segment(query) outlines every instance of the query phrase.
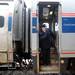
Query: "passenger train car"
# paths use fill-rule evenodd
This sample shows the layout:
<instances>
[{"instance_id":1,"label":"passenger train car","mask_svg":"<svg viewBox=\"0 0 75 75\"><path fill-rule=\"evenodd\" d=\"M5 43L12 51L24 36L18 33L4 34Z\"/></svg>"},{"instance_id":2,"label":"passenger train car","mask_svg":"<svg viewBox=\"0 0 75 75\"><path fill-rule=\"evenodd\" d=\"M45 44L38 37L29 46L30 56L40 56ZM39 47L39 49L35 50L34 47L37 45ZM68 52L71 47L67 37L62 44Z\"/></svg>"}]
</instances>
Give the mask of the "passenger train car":
<instances>
[{"instance_id":1,"label":"passenger train car","mask_svg":"<svg viewBox=\"0 0 75 75\"><path fill-rule=\"evenodd\" d=\"M29 20L26 20L26 10L27 12L26 6L24 0L1 0L0 3L0 65L1 69L3 67L13 67L12 63L13 64L15 64L15 61L20 63L25 56L26 54L27 58L30 56L27 51L28 51L28 47L30 47L25 43L29 41L28 38L29 35L26 33L30 33L28 31L29 28L27 26L30 26L28 24L30 24L25 22ZM27 25L26 27L26 23Z\"/></svg>"},{"instance_id":2,"label":"passenger train car","mask_svg":"<svg viewBox=\"0 0 75 75\"><path fill-rule=\"evenodd\" d=\"M0 1L0 64L5 63L12 63L13 61L13 53L12 40L12 32L13 18L13 5L11 0L11 2L5 1Z\"/></svg>"},{"instance_id":3,"label":"passenger train car","mask_svg":"<svg viewBox=\"0 0 75 75\"><path fill-rule=\"evenodd\" d=\"M13 64L16 62L14 61L19 62L20 65L22 61L22 59L32 59L33 61L33 70L38 73L44 74L51 73L59 74L62 72L66 72L67 70L70 72L74 72L75 68L73 67L75 64L74 65L75 59L75 38L75 14L74 1L64 0L52 0L43 2L33 1L33 3L31 9L26 9L26 6L24 0L4 0L0 1L0 67L12 67L14 66L9 64ZM42 55L40 46L38 45L40 44L39 37L40 27L42 24L46 25L46 28L51 30L55 36L55 39L52 38L51 42L50 53L50 60L49 65L44 65L43 62L44 64L42 57L45 55Z\"/></svg>"},{"instance_id":4,"label":"passenger train car","mask_svg":"<svg viewBox=\"0 0 75 75\"><path fill-rule=\"evenodd\" d=\"M74 40L75 36L75 14L74 1L72 0L71 1L67 0L52 0L47 1L38 1L40 2L33 1L32 7L31 10L31 44L32 56L34 60L34 70L38 72L39 73L57 73L57 74L61 72L67 73L66 72L66 71L73 72L75 71L73 70L75 70L73 66L75 65L74 63L75 61L75 38ZM39 58L41 57L40 52L41 52L39 48L39 26L43 24L44 24L48 26L49 29L51 25L51 29L55 34L56 38L55 42L54 46L55 44L56 49L53 47L50 48L51 51L50 54L51 65L46 65L48 66L43 65L42 59ZM43 54L42 56L44 56Z\"/></svg>"}]
</instances>

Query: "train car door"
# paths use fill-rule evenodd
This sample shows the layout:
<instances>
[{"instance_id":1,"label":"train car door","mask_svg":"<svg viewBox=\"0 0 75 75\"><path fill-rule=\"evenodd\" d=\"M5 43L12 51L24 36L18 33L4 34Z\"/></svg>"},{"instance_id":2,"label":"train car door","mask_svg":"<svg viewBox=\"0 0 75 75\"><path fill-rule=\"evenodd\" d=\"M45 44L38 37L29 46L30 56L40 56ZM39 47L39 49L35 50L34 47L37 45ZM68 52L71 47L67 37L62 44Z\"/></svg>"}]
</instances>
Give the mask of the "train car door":
<instances>
[{"instance_id":1,"label":"train car door","mask_svg":"<svg viewBox=\"0 0 75 75\"><path fill-rule=\"evenodd\" d=\"M39 60L38 71L41 73L59 73L60 72L59 65L59 30L58 25L59 27L59 20L60 22L59 18L60 14L59 16L60 12L59 14L60 8L59 10L60 4L59 2L39 2L38 7L39 19L38 17L39 23L39 53L38 60L39 58L38 62Z\"/></svg>"}]
</instances>

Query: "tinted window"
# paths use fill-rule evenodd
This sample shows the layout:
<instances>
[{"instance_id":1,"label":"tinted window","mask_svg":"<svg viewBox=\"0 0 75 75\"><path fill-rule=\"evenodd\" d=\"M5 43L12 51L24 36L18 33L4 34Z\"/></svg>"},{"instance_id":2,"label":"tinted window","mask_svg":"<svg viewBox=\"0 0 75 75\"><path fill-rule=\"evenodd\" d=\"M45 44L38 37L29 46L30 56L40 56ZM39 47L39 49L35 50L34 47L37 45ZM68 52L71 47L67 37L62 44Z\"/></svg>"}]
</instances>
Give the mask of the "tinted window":
<instances>
[{"instance_id":1,"label":"tinted window","mask_svg":"<svg viewBox=\"0 0 75 75\"><path fill-rule=\"evenodd\" d=\"M8 3L0 3L0 5L8 5Z\"/></svg>"},{"instance_id":2,"label":"tinted window","mask_svg":"<svg viewBox=\"0 0 75 75\"><path fill-rule=\"evenodd\" d=\"M4 25L4 17L2 16L0 16L0 27L3 27Z\"/></svg>"}]
</instances>

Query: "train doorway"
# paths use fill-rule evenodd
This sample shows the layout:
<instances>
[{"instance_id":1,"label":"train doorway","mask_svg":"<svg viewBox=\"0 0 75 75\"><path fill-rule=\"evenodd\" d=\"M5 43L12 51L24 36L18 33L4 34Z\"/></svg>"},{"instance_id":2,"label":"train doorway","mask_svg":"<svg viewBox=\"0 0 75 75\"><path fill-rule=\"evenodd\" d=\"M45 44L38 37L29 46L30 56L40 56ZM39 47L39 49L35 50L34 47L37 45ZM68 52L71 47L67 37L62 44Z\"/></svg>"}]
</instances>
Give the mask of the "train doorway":
<instances>
[{"instance_id":1,"label":"train doorway","mask_svg":"<svg viewBox=\"0 0 75 75\"><path fill-rule=\"evenodd\" d=\"M59 62L59 27L58 29L59 25L59 10L60 12L59 8L60 6L59 2L39 2L38 7L39 12L38 10L39 18L38 17L39 22L39 52L38 59L37 59L39 64L37 64L38 66L38 71L41 73L49 73L47 72L52 73L59 73L60 72L59 65L60 67Z\"/></svg>"}]
</instances>

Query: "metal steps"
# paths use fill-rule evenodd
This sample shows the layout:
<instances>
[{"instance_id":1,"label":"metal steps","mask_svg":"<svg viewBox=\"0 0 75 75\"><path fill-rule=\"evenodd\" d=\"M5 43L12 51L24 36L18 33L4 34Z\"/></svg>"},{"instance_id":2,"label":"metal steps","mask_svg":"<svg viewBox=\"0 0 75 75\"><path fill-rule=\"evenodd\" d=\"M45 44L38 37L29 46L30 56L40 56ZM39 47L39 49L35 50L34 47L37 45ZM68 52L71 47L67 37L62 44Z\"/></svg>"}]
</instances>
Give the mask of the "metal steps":
<instances>
[{"instance_id":1,"label":"metal steps","mask_svg":"<svg viewBox=\"0 0 75 75\"><path fill-rule=\"evenodd\" d=\"M52 73L59 74L60 72L59 63L59 59L57 51L53 48L51 48L50 56L51 64L47 66L41 65L39 67L39 73L42 74L46 74L44 73L48 74L46 73Z\"/></svg>"}]
</instances>

